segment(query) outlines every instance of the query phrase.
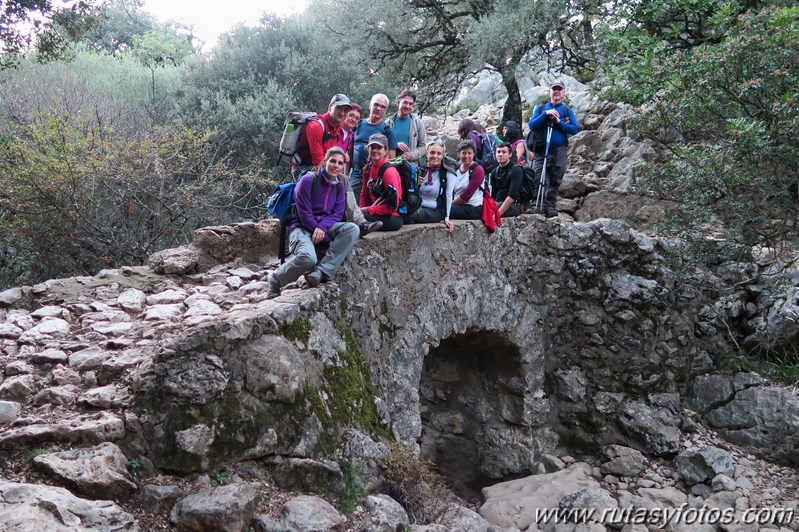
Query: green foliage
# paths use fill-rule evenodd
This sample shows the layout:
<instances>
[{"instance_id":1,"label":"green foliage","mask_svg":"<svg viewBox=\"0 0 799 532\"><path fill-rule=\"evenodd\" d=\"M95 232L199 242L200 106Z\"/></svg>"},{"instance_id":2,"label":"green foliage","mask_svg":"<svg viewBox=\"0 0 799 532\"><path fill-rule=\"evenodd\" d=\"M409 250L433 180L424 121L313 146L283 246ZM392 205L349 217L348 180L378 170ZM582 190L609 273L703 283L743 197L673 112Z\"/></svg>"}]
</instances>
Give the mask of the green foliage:
<instances>
[{"instance_id":1,"label":"green foliage","mask_svg":"<svg viewBox=\"0 0 799 532\"><path fill-rule=\"evenodd\" d=\"M82 41L95 51L117 55L129 50L137 37L155 29L158 23L153 15L140 9L140 3L133 0L112 0L102 7L99 14L100 20L82 37Z\"/></svg>"},{"instance_id":2,"label":"green foliage","mask_svg":"<svg viewBox=\"0 0 799 532\"><path fill-rule=\"evenodd\" d=\"M55 62L40 64L27 60L20 63L16 69L0 72L0 115L1 119L28 122L32 116L54 113L67 115L74 114L94 115L99 125L112 128L120 135L141 135L154 123L167 123L170 95L176 91L180 82L180 70L175 67L151 69L129 55L118 57L93 53L78 47L72 62Z\"/></svg>"},{"instance_id":3,"label":"green foliage","mask_svg":"<svg viewBox=\"0 0 799 532\"><path fill-rule=\"evenodd\" d=\"M39 38L38 48L42 57L53 58L59 57L67 47L70 39L78 38L93 21L94 9L93 2L80 0L58 8L51 0L7 0L0 3L0 70L14 66L23 54L27 52L35 37ZM48 19L54 20L57 24L47 24Z\"/></svg>"},{"instance_id":4,"label":"green foliage","mask_svg":"<svg viewBox=\"0 0 799 532\"><path fill-rule=\"evenodd\" d=\"M134 457L128 460L126 464L126 467L130 474L134 476L137 475L142 466L140 459Z\"/></svg>"},{"instance_id":5,"label":"green foliage","mask_svg":"<svg viewBox=\"0 0 799 532\"><path fill-rule=\"evenodd\" d=\"M37 260L26 265L33 279L37 280L76 273L92 273L101 268L129 264L142 264L153 251L191 241L195 227L230 219L225 211L241 185L228 174L222 161L214 161L208 141L187 129L153 128L143 137L125 138L97 125L96 116L50 114L34 117L28 124L11 124L9 140L0 153L0 171L4 176L0 238Z\"/></svg>"},{"instance_id":6,"label":"green foliage","mask_svg":"<svg viewBox=\"0 0 799 532\"><path fill-rule=\"evenodd\" d=\"M222 132L222 149L231 154L234 161L241 164L257 159L264 160L268 164L276 159L277 150L286 114L294 110L312 110L324 113L332 95L343 92L366 106L373 93L386 91L390 85L375 83L376 75L368 73L356 50L340 50L338 39L332 39L311 14L301 17L284 18L265 16L258 27L239 27L222 37L210 57L190 61L182 89L177 98L180 119L200 129Z\"/></svg>"},{"instance_id":7,"label":"green foliage","mask_svg":"<svg viewBox=\"0 0 799 532\"><path fill-rule=\"evenodd\" d=\"M769 356L764 357L759 353L748 354L738 353L731 353L720 359L719 366L720 370L735 372L745 371L758 373L764 377L784 383L790 386L799 386L799 357L795 352L793 355Z\"/></svg>"},{"instance_id":8,"label":"green foliage","mask_svg":"<svg viewBox=\"0 0 799 532\"><path fill-rule=\"evenodd\" d=\"M641 126L652 135L668 144L679 138L682 142L672 147L673 157L664 164L650 165L642 172L641 189L678 203L686 220L713 222L733 240L745 245L774 243L795 233L798 194L796 177L799 172L799 146L795 141L799 126L799 8L772 8L714 19L724 31L714 43L703 44L688 51L664 56L638 80L638 92L631 95L634 100L647 94L654 97ZM630 66L635 75L642 74L638 66Z\"/></svg>"},{"instance_id":9,"label":"green foliage","mask_svg":"<svg viewBox=\"0 0 799 532\"><path fill-rule=\"evenodd\" d=\"M31 461L35 458L50 451L52 448L48 446L42 446L44 447L39 447L31 449L27 449L23 454L23 460L27 462Z\"/></svg>"},{"instance_id":10,"label":"green foliage","mask_svg":"<svg viewBox=\"0 0 799 532\"><path fill-rule=\"evenodd\" d=\"M182 37L170 30L162 27L153 29L136 36L131 47L131 53L145 65L149 66L180 65L194 51L186 37Z\"/></svg>"},{"instance_id":11,"label":"green foliage","mask_svg":"<svg viewBox=\"0 0 799 532\"><path fill-rule=\"evenodd\" d=\"M350 28L340 37L349 50L359 50L364 42L368 42L369 66L374 72L390 74L396 82L418 89L421 99L433 103L445 102L453 97L467 77L487 67L500 73L510 96L505 105L503 120L519 120L521 115L521 100L514 74L531 47L551 50L558 46L554 43L570 20L572 6L560 0L536 1L506 0L476 3L466 0L447 2L432 2L417 0L381 0L366 4L353 0L330 0L324 3L325 26L332 28Z\"/></svg>"},{"instance_id":12,"label":"green foliage","mask_svg":"<svg viewBox=\"0 0 799 532\"><path fill-rule=\"evenodd\" d=\"M282 334L288 339L295 341L299 340L307 345L309 338L311 327L309 320L301 316L294 321L281 327Z\"/></svg>"},{"instance_id":13,"label":"green foliage","mask_svg":"<svg viewBox=\"0 0 799 532\"><path fill-rule=\"evenodd\" d=\"M211 483L211 487L217 487L221 486L226 485L230 482L231 476L229 472L225 471L214 470L210 473Z\"/></svg>"},{"instance_id":14,"label":"green foliage","mask_svg":"<svg viewBox=\"0 0 799 532\"><path fill-rule=\"evenodd\" d=\"M349 517L356 507L364 498L366 491L357 471L350 461L343 459L337 461L344 478L345 485L345 489L339 496L339 510Z\"/></svg>"}]
</instances>

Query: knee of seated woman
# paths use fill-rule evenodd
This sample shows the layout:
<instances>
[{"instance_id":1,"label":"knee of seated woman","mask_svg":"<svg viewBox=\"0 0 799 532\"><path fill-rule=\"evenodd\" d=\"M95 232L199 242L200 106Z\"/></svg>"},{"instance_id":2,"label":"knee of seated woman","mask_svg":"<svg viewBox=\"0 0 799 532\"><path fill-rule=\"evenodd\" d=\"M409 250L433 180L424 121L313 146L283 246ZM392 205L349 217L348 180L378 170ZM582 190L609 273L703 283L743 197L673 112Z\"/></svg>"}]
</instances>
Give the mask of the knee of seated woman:
<instances>
[{"instance_id":1,"label":"knee of seated woman","mask_svg":"<svg viewBox=\"0 0 799 532\"><path fill-rule=\"evenodd\" d=\"M310 268L316 265L317 261L317 254L312 250L310 251L302 251L295 255L294 259L295 265Z\"/></svg>"}]
</instances>

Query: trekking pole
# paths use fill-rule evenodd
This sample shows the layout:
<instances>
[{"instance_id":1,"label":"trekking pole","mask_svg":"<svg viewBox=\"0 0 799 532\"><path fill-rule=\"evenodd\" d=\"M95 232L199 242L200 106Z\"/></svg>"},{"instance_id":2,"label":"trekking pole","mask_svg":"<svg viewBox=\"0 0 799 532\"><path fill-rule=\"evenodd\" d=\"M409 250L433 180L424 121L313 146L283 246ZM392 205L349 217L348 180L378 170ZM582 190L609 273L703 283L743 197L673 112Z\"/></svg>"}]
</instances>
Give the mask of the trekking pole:
<instances>
[{"instance_id":1,"label":"trekking pole","mask_svg":"<svg viewBox=\"0 0 799 532\"><path fill-rule=\"evenodd\" d=\"M553 127L550 121L548 127L546 137L545 152L542 171L536 198L534 205L534 211L543 211L543 205L546 194L547 193L548 185L546 177L546 173L548 162L548 155Z\"/></svg>"}]
</instances>

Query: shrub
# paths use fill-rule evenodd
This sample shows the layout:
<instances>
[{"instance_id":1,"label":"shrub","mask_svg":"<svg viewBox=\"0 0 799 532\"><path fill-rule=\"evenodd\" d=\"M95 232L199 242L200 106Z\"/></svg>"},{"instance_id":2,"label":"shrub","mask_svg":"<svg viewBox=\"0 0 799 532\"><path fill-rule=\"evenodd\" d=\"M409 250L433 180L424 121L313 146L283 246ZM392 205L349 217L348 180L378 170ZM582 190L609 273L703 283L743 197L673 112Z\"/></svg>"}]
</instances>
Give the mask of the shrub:
<instances>
[{"instance_id":1,"label":"shrub","mask_svg":"<svg viewBox=\"0 0 799 532\"><path fill-rule=\"evenodd\" d=\"M390 452L384 457L382 465L390 495L402 504L408 514L411 523L417 524L444 523L450 506L451 495L445 484L444 480L431 464L415 457L409 448L399 443L392 443L390 447Z\"/></svg>"}]
</instances>

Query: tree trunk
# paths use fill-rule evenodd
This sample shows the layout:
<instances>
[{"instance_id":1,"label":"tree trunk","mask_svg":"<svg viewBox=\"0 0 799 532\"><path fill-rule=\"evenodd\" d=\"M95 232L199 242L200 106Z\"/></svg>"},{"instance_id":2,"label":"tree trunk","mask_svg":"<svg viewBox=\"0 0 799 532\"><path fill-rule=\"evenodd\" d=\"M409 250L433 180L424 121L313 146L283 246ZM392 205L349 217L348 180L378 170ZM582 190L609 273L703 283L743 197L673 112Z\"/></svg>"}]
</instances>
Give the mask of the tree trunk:
<instances>
[{"instance_id":1,"label":"tree trunk","mask_svg":"<svg viewBox=\"0 0 799 532\"><path fill-rule=\"evenodd\" d=\"M512 63L501 72L504 85L508 93L508 97L503 110L502 123L512 120L516 121L521 129L522 123L522 105L520 91L515 76L516 64Z\"/></svg>"}]
</instances>

